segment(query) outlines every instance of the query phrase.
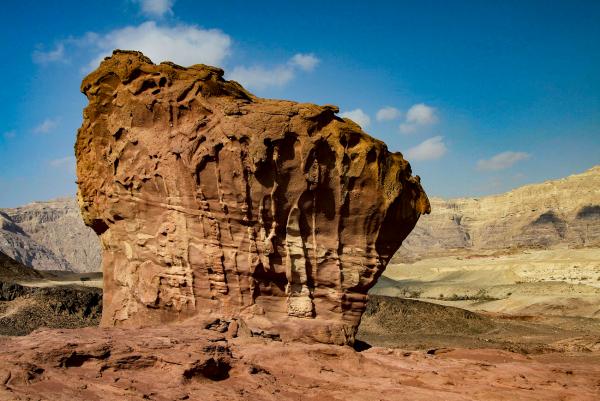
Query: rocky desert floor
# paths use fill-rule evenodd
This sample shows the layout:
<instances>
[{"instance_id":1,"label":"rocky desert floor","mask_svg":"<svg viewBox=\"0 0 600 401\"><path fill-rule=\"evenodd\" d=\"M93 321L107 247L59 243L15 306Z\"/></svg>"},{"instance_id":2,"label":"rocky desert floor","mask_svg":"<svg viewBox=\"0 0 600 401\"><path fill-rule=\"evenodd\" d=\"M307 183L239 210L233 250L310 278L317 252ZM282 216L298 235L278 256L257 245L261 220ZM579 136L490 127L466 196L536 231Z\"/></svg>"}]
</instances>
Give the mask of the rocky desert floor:
<instances>
[{"instance_id":1,"label":"rocky desert floor","mask_svg":"<svg viewBox=\"0 0 600 401\"><path fill-rule=\"evenodd\" d=\"M98 273L91 273L79 274L64 272L38 271L24 266L0 252L0 336L20 336L25 335L40 327L67 328L74 328L98 325L102 309L102 294L101 285L102 275Z\"/></svg>"},{"instance_id":2,"label":"rocky desert floor","mask_svg":"<svg viewBox=\"0 0 600 401\"><path fill-rule=\"evenodd\" d=\"M253 336L237 322L198 322L173 327L130 329L88 327L76 329L41 328L24 337L0 336L0 400L191 400L200 399L223 400L517 400L600 400L600 255L598 249L556 249L482 254L458 254L406 264L390 265L371 295L354 348L325 345L286 343ZM97 325L99 304L90 301L102 283L100 274L43 273L43 277L22 278L23 294L17 294L12 286L4 288L4 296L12 300L0 302L1 327L12 328L3 334L26 334L39 325L48 327ZM84 309L93 303L93 311ZM17 321L28 322L18 327Z\"/></svg>"},{"instance_id":3,"label":"rocky desert floor","mask_svg":"<svg viewBox=\"0 0 600 401\"><path fill-rule=\"evenodd\" d=\"M424 351L409 351L396 348L372 347L361 352L349 347L295 343L291 344L247 336L238 324L218 325L212 323L200 328L196 325L137 329L133 330L92 328L73 330L39 330L28 336L0 338L0 400L344 400L597 400L600 395L600 354L573 352L528 355L494 349L441 348Z\"/></svg>"},{"instance_id":4,"label":"rocky desert floor","mask_svg":"<svg viewBox=\"0 0 600 401\"><path fill-rule=\"evenodd\" d=\"M530 353L567 349L589 352L600 350L600 248L532 250L475 254L460 253L450 256L422 260L411 264L390 264L371 294L410 298L421 307L397 304L409 300L395 301L396 305L384 302L375 315L382 314L379 325L369 331L387 345L394 341L398 345L423 347L451 343L460 346L477 347L490 346ZM402 328L382 328L382 323L392 321L390 317L409 309L413 311L417 310L425 322L425 314L438 323L418 329L423 336L410 336L415 330L404 333ZM449 308L457 308L462 313L471 312L480 320L466 319L470 322L485 321L485 325L475 326L459 323L445 329L442 323L458 313L449 313ZM367 328L365 319L361 328L363 332ZM433 304L445 308L439 310ZM391 339L389 333L396 333Z\"/></svg>"}]
</instances>

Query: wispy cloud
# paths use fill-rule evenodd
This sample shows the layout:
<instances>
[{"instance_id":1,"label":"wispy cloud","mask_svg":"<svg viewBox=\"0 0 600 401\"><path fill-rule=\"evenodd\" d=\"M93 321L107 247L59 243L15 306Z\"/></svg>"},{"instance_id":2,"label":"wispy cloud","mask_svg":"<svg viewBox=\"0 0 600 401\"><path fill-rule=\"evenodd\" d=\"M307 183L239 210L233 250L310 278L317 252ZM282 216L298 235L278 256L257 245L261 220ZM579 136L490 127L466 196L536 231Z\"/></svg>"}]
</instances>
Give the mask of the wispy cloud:
<instances>
[{"instance_id":1,"label":"wispy cloud","mask_svg":"<svg viewBox=\"0 0 600 401\"><path fill-rule=\"evenodd\" d=\"M264 89L270 87L279 87L283 86L295 78L298 69L305 71L312 71L320 61L312 54L301 54L299 53L290 58L287 63L276 65L270 68L259 65L251 66L238 66L232 69L231 73L227 77L239 82L246 87L254 89Z\"/></svg>"},{"instance_id":2,"label":"wispy cloud","mask_svg":"<svg viewBox=\"0 0 600 401\"><path fill-rule=\"evenodd\" d=\"M437 113L436 109L423 103L413 105L407 112L406 115L406 122L411 123L422 125L427 125L431 124L436 123L438 119L436 113Z\"/></svg>"},{"instance_id":3,"label":"wispy cloud","mask_svg":"<svg viewBox=\"0 0 600 401\"><path fill-rule=\"evenodd\" d=\"M313 53L307 54L298 53L293 56L290 60L290 64L299 68L305 71L312 71L318 65L320 61Z\"/></svg>"},{"instance_id":4,"label":"wispy cloud","mask_svg":"<svg viewBox=\"0 0 600 401\"><path fill-rule=\"evenodd\" d=\"M511 167L518 162L530 158L531 154L524 152L519 152L507 151L505 152L499 153L488 159L482 159L477 162L477 169L483 171L494 171L506 169Z\"/></svg>"},{"instance_id":5,"label":"wispy cloud","mask_svg":"<svg viewBox=\"0 0 600 401\"><path fill-rule=\"evenodd\" d=\"M261 66L253 66L249 67L239 66L234 68L228 76L229 78L239 82L245 86L254 89L264 89L268 87L282 87L294 78L294 70L288 67L280 65L272 68L268 68Z\"/></svg>"},{"instance_id":6,"label":"wispy cloud","mask_svg":"<svg viewBox=\"0 0 600 401\"><path fill-rule=\"evenodd\" d=\"M376 116L376 120L379 121L391 121L400 118L402 114L401 113L397 108L389 106L386 106L377 111Z\"/></svg>"},{"instance_id":7,"label":"wispy cloud","mask_svg":"<svg viewBox=\"0 0 600 401\"><path fill-rule=\"evenodd\" d=\"M437 109L423 103L419 103L410 107L406 114L405 121L401 124L399 128L402 133L412 133L417 131L420 127L434 124L438 122Z\"/></svg>"},{"instance_id":8,"label":"wispy cloud","mask_svg":"<svg viewBox=\"0 0 600 401\"><path fill-rule=\"evenodd\" d=\"M62 62L66 61L65 56L65 47L64 43L58 43L53 50L46 51L40 50L35 50L32 54L32 58L35 63L40 64L45 64L55 62Z\"/></svg>"},{"instance_id":9,"label":"wispy cloud","mask_svg":"<svg viewBox=\"0 0 600 401\"><path fill-rule=\"evenodd\" d=\"M351 119L363 128L369 127L371 120L369 115L359 108L357 109L340 113L341 118L342 117Z\"/></svg>"},{"instance_id":10,"label":"wispy cloud","mask_svg":"<svg viewBox=\"0 0 600 401\"><path fill-rule=\"evenodd\" d=\"M54 130L58 126L60 122L60 118L48 118L35 127L31 130L35 133L40 134L45 134L49 133Z\"/></svg>"},{"instance_id":11,"label":"wispy cloud","mask_svg":"<svg viewBox=\"0 0 600 401\"><path fill-rule=\"evenodd\" d=\"M15 130L11 130L3 133L3 137L6 139L11 139L16 137L16 132Z\"/></svg>"},{"instance_id":12,"label":"wispy cloud","mask_svg":"<svg viewBox=\"0 0 600 401\"><path fill-rule=\"evenodd\" d=\"M74 166L75 162L75 157L73 156L66 156L66 157L54 159L49 161L50 166L56 168L66 166L70 166L68 167Z\"/></svg>"},{"instance_id":13,"label":"wispy cloud","mask_svg":"<svg viewBox=\"0 0 600 401\"><path fill-rule=\"evenodd\" d=\"M135 3L139 4L141 12L146 15L150 17L156 17L160 18L168 14L171 15L173 14L172 8L176 0L134 0Z\"/></svg>"},{"instance_id":14,"label":"wispy cloud","mask_svg":"<svg viewBox=\"0 0 600 401\"><path fill-rule=\"evenodd\" d=\"M409 149L406 153L407 160L415 160L419 161L439 159L447 153L447 147L443 141L443 136L436 136L431 138L424 141L418 145Z\"/></svg>"}]
</instances>

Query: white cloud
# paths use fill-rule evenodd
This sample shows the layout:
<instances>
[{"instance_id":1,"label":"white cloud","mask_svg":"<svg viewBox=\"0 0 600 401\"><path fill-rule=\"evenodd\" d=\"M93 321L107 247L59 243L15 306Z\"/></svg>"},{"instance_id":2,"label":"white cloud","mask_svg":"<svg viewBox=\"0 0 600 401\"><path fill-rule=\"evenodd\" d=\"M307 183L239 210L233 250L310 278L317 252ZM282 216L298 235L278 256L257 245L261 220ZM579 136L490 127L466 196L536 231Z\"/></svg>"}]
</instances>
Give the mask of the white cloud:
<instances>
[{"instance_id":1,"label":"white cloud","mask_svg":"<svg viewBox=\"0 0 600 401\"><path fill-rule=\"evenodd\" d=\"M434 107L429 106L423 103L419 103L410 107L406 114L405 122L400 124L399 128L402 133L412 133L418 130L422 126L435 124L438 120L437 111Z\"/></svg>"},{"instance_id":2,"label":"white cloud","mask_svg":"<svg viewBox=\"0 0 600 401\"><path fill-rule=\"evenodd\" d=\"M313 53L308 54L304 54L298 53L293 56L290 60L290 64L299 68L305 71L312 71L320 61Z\"/></svg>"},{"instance_id":3,"label":"white cloud","mask_svg":"<svg viewBox=\"0 0 600 401\"><path fill-rule=\"evenodd\" d=\"M68 156L66 157L50 160L49 165L56 168L66 166L70 167L74 167L75 161L75 157L73 156Z\"/></svg>"},{"instance_id":4,"label":"white cloud","mask_svg":"<svg viewBox=\"0 0 600 401\"><path fill-rule=\"evenodd\" d=\"M225 58L231 53L231 39L228 35L217 29L204 29L194 25L179 24L171 27L167 26L158 26L153 20L137 26L129 26L114 30L105 35L88 35L88 37L100 51L92 63L91 67L95 68L103 58L111 54L113 49L134 50L140 51L150 58L153 62L169 61L186 66L201 63L212 65L220 65Z\"/></svg>"},{"instance_id":5,"label":"white cloud","mask_svg":"<svg viewBox=\"0 0 600 401\"><path fill-rule=\"evenodd\" d=\"M361 108L341 113L340 114L341 117L348 118L352 120L362 127L365 128L369 126L371 120L368 114L366 114Z\"/></svg>"},{"instance_id":6,"label":"white cloud","mask_svg":"<svg viewBox=\"0 0 600 401\"><path fill-rule=\"evenodd\" d=\"M152 17L162 17L166 14L173 14L172 8L174 4L175 0L136 0L134 1L140 5L141 12L146 15Z\"/></svg>"},{"instance_id":7,"label":"white cloud","mask_svg":"<svg viewBox=\"0 0 600 401\"><path fill-rule=\"evenodd\" d=\"M59 124L60 119L56 118L52 119L48 118L49 119L45 119L42 123L33 128L33 132L39 134L46 134L50 132L56 128Z\"/></svg>"},{"instance_id":8,"label":"white cloud","mask_svg":"<svg viewBox=\"0 0 600 401\"><path fill-rule=\"evenodd\" d=\"M528 159L530 156L530 154L523 152L519 152L507 151L495 155L489 159L482 159L477 162L477 169L484 171L495 171L504 169L508 168L512 166L516 163L522 160Z\"/></svg>"},{"instance_id":9,"label":"white cloud","mask_svg":"<svg viewBox=\"0 0 600 401\"><path fill-rule=\"evenodd\" d=\"M46 52L39 50L35 50L32 54L32 58L35 63L41 64L45 64L53 62L65 61L65 48L64 43L58 43L54 49Z\"/></svg>"},{"instance_id":10,"label":"white cloud","mask_svg":"<svg viewBox=\"0 0 600 401\"><path fill-rule=\"evenodd\" d=\"M15 130L11 130L3 133L3 137L6 139L11 139L16 137L16 132Z\"/></svg>"},{"instance_id":11,"label":"white cloud","mask_svg":"<svg viewBox=\"0 0 600 401\"><path fill-rule=\"evenodd\" d=\"M286 64L280 64L270 68L257 65L248 67L242 66L238 66L232 69L230 73L226 75L230 79L240 82L243 86L254 89L264 89L268 87L279 87L283 86L293 79L294 79L298 68L304 71L312 71L319 62L319 61L314 55L310 54L305 55L298 53L291 58Z\"/></svg>"},{"instance_id":12,"label":"white cloud","mask_svg":"<svg viewBox=\"0 0 600 401\"><path fill-rule=\"evenodd\" d=\"M406 114L406 122L421 125L427 125L436 123L438 119L436 113L436 109L432 107L428 106L423 103L412 105L409 109Z\"/></svg>"},{"instance_id":13,"label":"white cloud","mask_svg":"<svg viewBox=\"0 0 600 401\"><path fill-rule=\"evenodd\" d=\"M443 141L443 136L436 136L431 138L424 141L418 145L409 149L406 153L407 160L419 160L417 161L426 160L432 160L440 158L447 153L447 148Z\"/></svg>"},{"instance_id":14,"label":"white cloud","mask_svg":"<svg viewBox=\"0 0 600 401\"><path fill-rule=\"evenodd\" d=\"M246 67L242 66L239 66L234 68L228 76L228 78L239 82L244 86L255 89L263 89L269 87L280 87L286 84L294 78L294 70L286 66L280 66L270 69L259 66Z\"/></svg>"},{"instance_id":15,"label":"white cloud","mask_svg":"<svg viewBox=\"0 0 600 401\"><path fill-rule=\"evenodd\" d=\"M92 61L87 65L83 72L95 69L104 58L111 55L114 49L141 51L154 62L170 61L185 66L201 63L220 66L232 52L232 40L230 36L218 29L206 29L193 25L180 24L172 25L157 24L153 21L148 21L136 26L128 26L111 31L105 34L90 32L81 37L63 40L60 44L63 53L68 53L69 49L79 52L77 59L86 59L86 53ZM260 89L285 85L294 78L299 71L312 71L321 61L312 53L297 53L288 60L271 67L266 67L259 65L234 67L228 75L228 79L235 79L249 88Z\"/></svg>"},{"instance_id":16,"label":"white cloud","mask_svg":"<svg viewBox=\"0 0 600 401\"><path fill-rule=\"evenodd\" d=\"M377 121L389 121L397 119L401 117L401 113L400 110L399 110L394 107L388 106L382 108L376 113L376 117Z\"/></svg>"}]
</instances>

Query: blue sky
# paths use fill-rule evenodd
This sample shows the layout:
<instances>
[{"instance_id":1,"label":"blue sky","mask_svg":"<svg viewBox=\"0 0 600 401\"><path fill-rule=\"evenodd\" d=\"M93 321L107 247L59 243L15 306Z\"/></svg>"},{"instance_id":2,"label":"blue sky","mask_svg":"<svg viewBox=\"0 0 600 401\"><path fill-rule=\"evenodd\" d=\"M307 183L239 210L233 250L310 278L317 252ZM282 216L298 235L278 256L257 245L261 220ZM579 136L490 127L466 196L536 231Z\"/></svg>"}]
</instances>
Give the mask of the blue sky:
<instances>
[{"instance_id":1,"label":"blue sky","mask_svg":"<svg viewBox=\"0 0 600 401\"><path fill-rule=\"evenodd\" d=\"M483 195L502 192L518 186L581 172L600 162L600 1L344 1L334 2L230 1L212 2L156 0L74 1L44 2L24 0L2 4L0 47L4 55L0 68L3 79L0 100L0 208L75 194L73 146L86 98L78 91L81 80L113 47L142 49L155 63L168 59L180 64L207 63L225 68L227 78L239 80L258 96L340 105L341 113L358 121L368 133L386 142L390 150L403 152L430 195L447 197Z\"/></svg>"}]
</instances>

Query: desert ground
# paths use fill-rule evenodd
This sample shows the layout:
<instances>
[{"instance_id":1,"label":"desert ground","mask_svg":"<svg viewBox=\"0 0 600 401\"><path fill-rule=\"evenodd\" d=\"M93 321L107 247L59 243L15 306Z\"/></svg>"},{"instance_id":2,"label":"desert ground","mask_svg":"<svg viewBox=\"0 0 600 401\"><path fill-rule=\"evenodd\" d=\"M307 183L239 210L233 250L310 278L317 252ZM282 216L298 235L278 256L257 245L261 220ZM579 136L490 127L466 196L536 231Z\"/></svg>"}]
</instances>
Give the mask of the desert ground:
<instances>
[{"instance_id":1,"label":"desert ground","mask_svg":"<svg viewBox=\"0 0 600 401\"><path fill-rule=\"evenodd\" d=\"M448 345L467 347L493 347L525 353L562 352L566 350L589 352L600 352L600 250L596 248L576 249L526 250L472 255L465 252L457 255L422 260L414 263L390 265L376 286L371 291L372 295L386 296L377 308L369 308L359 331L370 342L382 345L421 348ZM405 320L421 323L417 326L394 323L393 316L406 316Z\"/></svg>"},{"instance_id":2,"label":"desert ground","mask_svg":"<svg viewBox=\"0 0 600 401\"><path fill-rule=\"evenodd\" d=\"M593 318L600 317L600 248L559 249L514 251L456 255L422 260L409 264L390 264L384 274L385 279L372 292L380 295L409 296L447 305L459 306L471 310L514 314L535 313Z\"/></svg>"},{"instance_id":3,"label":"desert ground","mask_svg":"<svg viewBox=\"0 0 600 401\"><path fill-rule=\"evenodd\" d=\"M0 308L1 327L10 328L0 334L0 400L101 400L105 399L158 400L188 399L241 400L252 398L270 400L367 400L596 400L600 395L600 333L597 249L552 249L470 255L466 253L407 264L392 264L371 292L354 347L289 343L253 336L239 325L211 323L136 330L96 328L100 314L101 273L40 272L21 276L10 287L5 284Z\"/></svg>"},{"instance_id":4,"label":"desert ground","mask_svg":"<svg viewBox=\"0 0 600 401\"><path fill-rule=\"evenodd\" d=\"M83 328L76 331L41 329L26 337L0 337L0 400L118 400L249 400L505 400L597 400L600 395L600 358L597 353L568 352L527 355L495 349L469 349L449 347L418 351L395 348L374 347L358 352L350 347L318 344L287 343L247 335L240 325L207 323L204 330L197 325L130 329Z\"/></svg>"}]
</instances>

